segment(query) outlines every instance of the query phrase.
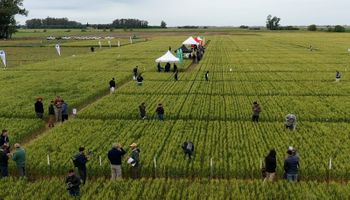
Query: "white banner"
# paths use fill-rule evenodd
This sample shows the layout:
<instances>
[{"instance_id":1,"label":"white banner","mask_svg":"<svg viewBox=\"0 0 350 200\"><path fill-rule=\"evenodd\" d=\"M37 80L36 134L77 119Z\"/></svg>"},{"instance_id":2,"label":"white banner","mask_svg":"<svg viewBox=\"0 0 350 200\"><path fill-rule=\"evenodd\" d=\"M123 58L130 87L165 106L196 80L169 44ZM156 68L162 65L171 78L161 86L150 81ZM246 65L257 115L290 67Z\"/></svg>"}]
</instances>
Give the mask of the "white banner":
<instances>
[{"instance_id":1,"label":"white banner","mask_svg":"<svg viewBox=\"0 0 350 200\"><path fill-rule=\"evenodd\" d=\"M108 44L111 49L111 41L109 39Z\"/></svg>"},{"instance_id":2,"label":"white banner","mask_svg":"<svg viewBox=\"0 0 350 200\"><path fill-rule=\"evenodd\" d=\"M100 40L98 43L100 49L101 47L102 49L102 44Z\"/></svg>"},{"instance_id":3,"label":"white banner","mask_svg":"<svg viewBox=\"0 0 350 200\"><path fill-rule=\"evenodd\" d=\"M56 44L55 47L57 52L60 57L61 55L61 49L59 44Z\"/></svg>"},{"instance_id":4,"label":"white banner","mask_svg":"<svg viewBox=\"0 0 350 200\"><path fill-rule=\"evenodd\" d=\"M0 50L0 57L6 69L7 65L6 58L6 54L4 50Z\"/></svg>"}]
</instances>

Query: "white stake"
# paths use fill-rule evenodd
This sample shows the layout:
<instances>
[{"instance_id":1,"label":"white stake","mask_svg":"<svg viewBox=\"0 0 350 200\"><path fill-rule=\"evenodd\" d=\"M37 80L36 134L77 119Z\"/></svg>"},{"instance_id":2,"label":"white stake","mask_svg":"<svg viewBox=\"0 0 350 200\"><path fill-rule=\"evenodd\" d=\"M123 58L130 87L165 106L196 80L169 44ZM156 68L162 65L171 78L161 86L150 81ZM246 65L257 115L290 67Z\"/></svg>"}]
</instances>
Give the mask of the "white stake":
<instances>
[{"instance_id":1,"label":"white stake","mask_svg":"<svg viewBox=\"0 0 350 200\"><path fill-rule=\"evenodd\" d=\"M154 164L154 167L156 170L157 166L156 157L155 156L153 160Z\"/></svg>"},{"instance_id":2,"label":"white stake","mask_svg":"<svg viewBox=\"0 0 350 200\"><path fill-rule=\"evenodd\" d=\"M333 169L332 168L332 158L330 158L329 163L329 170Z\"/></svg>"},{"instance_id":3,"label":"white stake","mask_svg":"<svg viewBox=\"0 0 350 200\"><path fill-rule=\"evenodd\" d=\"M109 39L108 43L110 48L111 48L111 41Z\"/></svg>"},{"instance_id":4,"label":"white stake","mask_svg":"<svg viewBox=\"0 0 350 200\"><path fill-rule=\"evenodd\" d=\"M103 157L99 156L99 163L101 167L102 165L102 158Z\"/></svg>"},{"instance_id":5,"label":"white stake","mask_svg":"<svg viewBox=\"0 0 350 200\"><path fill-rule=\"evenodd\" d=\"M122 46L121 45L120 41L118 39L118 47Z\"/></svg>"},{"instance_id":6,"label":"white stake","mask_svg":"<svg viewBox=\"0 0 350 200\"><path fill-rule=\"evenodd\" d=\"M47 163L50 167L50 157L48 153L47 158Z\"/></svg>"}]
</instances>

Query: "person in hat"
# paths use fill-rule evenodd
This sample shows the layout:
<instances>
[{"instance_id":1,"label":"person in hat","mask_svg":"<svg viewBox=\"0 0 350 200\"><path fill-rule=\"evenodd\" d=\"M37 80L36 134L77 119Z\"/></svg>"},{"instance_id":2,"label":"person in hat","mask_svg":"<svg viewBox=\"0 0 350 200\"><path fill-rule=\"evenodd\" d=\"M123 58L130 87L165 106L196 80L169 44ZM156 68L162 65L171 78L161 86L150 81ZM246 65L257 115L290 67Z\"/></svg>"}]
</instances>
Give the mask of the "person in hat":
<instances>
[{"instance_id":1,"label":"person in hat","mask_svg":"<svg viewBox=\"0 0 350 200\"><path fill-rule=\"evenodd\" d=\"M35 111L37 118L42 119L43 119L44 113L44 107L42 101L43 99L40 97L39 97L34 105L35 107Z\"/></svg>"},{"instance_id":2,"label":"person in hat","mask_svg":"<svg viewBox=\"0 0 350 200\"><path fill-rule=\"evenodd\" d=\"M139 106L139 110L141 119L146 119L146 107L144 102L140 104L142 105Z\"/></svg>"},{"instance_id":3,"label":"person in hat","mask_svg":"<svg viewBox=\"0 0 350 200\"><path fill-rule=\"evenodd\" d=\"M72 197L79 197L80 195L80 189L81 181L79 177L75 175L75 173L73 169L70 169L67 176L65 181L67 189Z\"/></svg>"},{"instance_id":4,"label":"person in hat","mask_svg":"<svg viewBox=\"0 0 350 200\"><path fill-rule=\"evenodd\" d=\"M275 179L276 171L277 166L276 153L275 149L271 149L269 153L265 158L265 166L266 176L264 180L265 181L273 181Z\"/></svg>"},{"instance_id":5,"label":"person in hat","mask_svg":"<svg viewBox=\"0 0 350 200\"><path fill-rule=\"evenodd\" d=\"M284 167L286 179L291 182L296 182L298 179L299 163L299 158L296 154L296 152L293 147L289 147L287 151L287 157L284 162Z\"/></svg>"},{"instance_id":6,"label":"person in hat","mask_svg":"<svg viewBox=\"0 0 350 200\"><path fill-rule=\"evenodd\" d=\"M108 152L108 158L110 162L111 166L111 179L113 180L117 178L122 178L122 166L121 168L122 162L122 158L126 153L120 144L116 144L116 143L112 145L112 149Z\"/></svg>"},{"instance_id":7,"label":"person in hat","mask_svg":"<svg viewBox=\"0 0 350 200\"><path fill-rule=\"evenodd\" d=\"M17 143L13 146L15 147L15 151L12 156L12 160L16 162L17 169L20 177L24 177L25 175L25 167L26 155L25 151L21 146L21 145Z\"/></svg>"},{"instance_id":8,"label":"person in hat","mask_svg":"<svg viewBox=\"0 0 350 200\"><path fill-rule=\"evenodd\" d=\"M85 148L83 147L79 147L79 152L74 156L73 157L73 162L75 166L78 170L79 175L82 180L83 185L85 185L87 177L87 170L86 165L89 160L89 158L85 153Z\"/></svg>"},{"instance_id":9,"label":"person in hat","mask_svg":"<svg viewBox=\"0 0 350 200\"><path fill-rule=\"evenodd\" d=\"M254 102L252 108L253 115L252 116L252 121L254 122L258 122L259 120L259 116L261 112L261 108L259 104L257 103L259 102Z\"/></svg>"},{"instance_id":10,"label":"person in hat","mask_svg":"<svg viewBox=\"0 0 350 200\"><path fill-rule=\"evenodd\" d=\"M132 143L130 146L132 150L131 154L128 160L129 165L130 163L131 171L131 176L133 179L137 179L140 178L140 155L139 157L140 151L136 143Z\"/></svg>"},{"instance_id":11,"label":"person in hat","mask_svg":"<svg viewBox=\"0 0 350 200\"><path fill-rule=\"evenodd\" d=\"M60 96L56 96L56 97L54 101L54 106L55 112L56 122L62 122L62 98Z\"/></svg>"},{"instance_id":12,"label":"person in hat","mask_svg":"<svg viewBox=\"0 0 350 200\"><path fill-rule=\"evenodd\" d=\"M115 92L116 85L115 78L111 78L113 79L109 82L110 90L110 92L111 94Z\"/></svg>"}]
</instances>

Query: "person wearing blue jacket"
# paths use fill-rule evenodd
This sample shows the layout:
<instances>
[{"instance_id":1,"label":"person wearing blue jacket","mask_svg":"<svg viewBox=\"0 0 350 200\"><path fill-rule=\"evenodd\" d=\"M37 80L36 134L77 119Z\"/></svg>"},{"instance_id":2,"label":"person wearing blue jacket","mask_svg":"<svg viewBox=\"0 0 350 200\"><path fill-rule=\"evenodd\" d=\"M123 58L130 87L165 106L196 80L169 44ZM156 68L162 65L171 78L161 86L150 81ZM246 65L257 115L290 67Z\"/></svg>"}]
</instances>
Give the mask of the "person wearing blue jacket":
<instances>
[{"instance_id":1,"label":"person wearing blue jacket","mask_svg":"<svg viewBox=\"0 0 350 200\"><path fill-rule=\"evenodd\" d=\"M287 180L291 182L295 182L298 180L299 162L299 158L294 150L288 149L287 153L288 155L286 159L285 160L284 164L284 168L286 175Z\"/></svg>"},{"instance_id":2,"label":"person wearing blue jacket","mask_svg":"<svg viewBox=\"0 0 350 200\"><path fill-rule=\"evenodd\" d=\"M62 101L62 122L65 122L63 121L68 120L68 116L69 114L68 109L68 105L63 99Z\"/></svg>"}]
</instances>

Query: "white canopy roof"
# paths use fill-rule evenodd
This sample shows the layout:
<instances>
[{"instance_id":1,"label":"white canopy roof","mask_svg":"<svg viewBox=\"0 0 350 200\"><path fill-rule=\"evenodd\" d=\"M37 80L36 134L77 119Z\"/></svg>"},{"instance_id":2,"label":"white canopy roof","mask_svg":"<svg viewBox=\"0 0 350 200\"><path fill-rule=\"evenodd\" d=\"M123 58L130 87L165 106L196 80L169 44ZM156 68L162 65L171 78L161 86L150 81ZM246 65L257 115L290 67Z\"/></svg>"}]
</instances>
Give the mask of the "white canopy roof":
<instances>
[{"instance_id":1,"label":"white canopy roof","mask_svg":"<svg viewBox=\"0 0 350 200\"><path fill-rule=\"evenodd\" d=\"M190 37L182 43L185 45L197 45L200 44L196 41L195 41L193 37Z\"/></svg>"},{"instance_id":2,"label":"white canopy roof","mask_svg":"<svg viewBox=\"0 0 350 200\"><path fill-rule=\"evenodd\" d=\"M168 49L168 52L159 58L155 60L158 63L164 62L163 63L167 62L172 63L181 61L178 59L180 58L175 57Z\"/></svg>"}]
</instances>

